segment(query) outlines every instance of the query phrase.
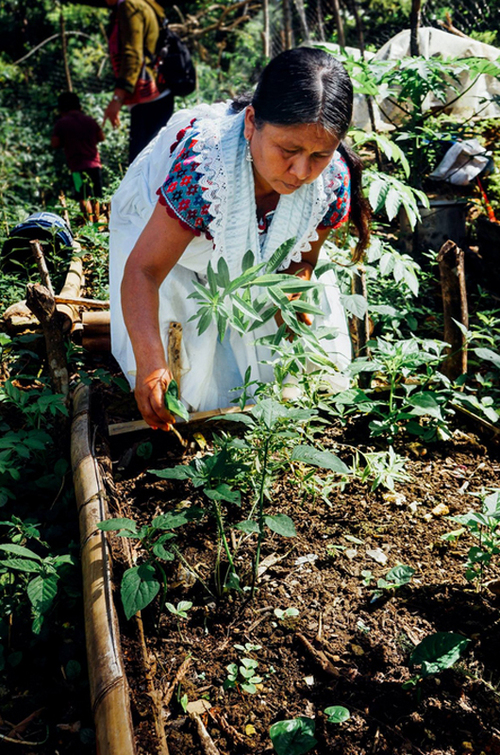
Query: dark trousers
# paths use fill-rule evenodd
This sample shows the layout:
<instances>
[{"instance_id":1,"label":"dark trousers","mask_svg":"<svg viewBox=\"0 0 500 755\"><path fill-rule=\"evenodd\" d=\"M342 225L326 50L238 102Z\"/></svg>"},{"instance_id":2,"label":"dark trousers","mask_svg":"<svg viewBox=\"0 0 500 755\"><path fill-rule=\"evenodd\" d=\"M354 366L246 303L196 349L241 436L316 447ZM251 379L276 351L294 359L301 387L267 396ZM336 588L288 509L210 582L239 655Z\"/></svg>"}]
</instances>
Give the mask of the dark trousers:
<instances>
[{"instance_id":1,"label":"dark trousers","mask_svg":"<svg viewBox=\"0 0 500 755\"><path fill-rule=\"evenodd\" d=\"M162 127L166 125L173 112L174 104L174 96L170 94L162 98L146 103L135 105L131 110L130 140L129 151L129 162L131 163L142 150L156 135Z\"/></svg>"}]
</instances>

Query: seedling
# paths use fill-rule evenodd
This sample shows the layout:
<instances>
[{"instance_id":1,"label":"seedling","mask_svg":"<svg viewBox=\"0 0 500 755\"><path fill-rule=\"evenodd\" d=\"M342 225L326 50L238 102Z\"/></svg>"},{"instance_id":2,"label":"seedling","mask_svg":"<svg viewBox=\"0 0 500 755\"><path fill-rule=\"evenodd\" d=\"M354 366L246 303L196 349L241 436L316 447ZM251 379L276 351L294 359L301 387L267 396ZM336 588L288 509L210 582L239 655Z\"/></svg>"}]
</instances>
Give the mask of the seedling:
<instances>
[{"instance_id":1,"label":"seedling","mask_svg":"<svg viewBox=\"0 0 500 755\"><path fill-rule=\"evenodd\" d=\"M420 670L412 677L402 685L404 690L415 687L426 677L440 673L446 669L451 668L459 659L470 641L459 634L448 632L438 632L427 637L416 646L410 657L410 666L420 666Z\"/></svg>"},{"instance_id":2,"label":"seedling","mask_svg":"<svg viewBox=\"0 0 500 755\"><path fill-rule=\"evenodd\" d=\"M330 723L338 724L342 723L346 721L350 718L350 711L346 708L342 706L330 706L324 710L324 713L327 717L327 722Z\"/></svg>"},{"instance_id":3,"label":"seedling","mask_svg":"<svg viewBox=\"0 0 500 755\"><path fill-rule=\"evenodd\" d=\"M408 584L411 580L415 571L412 567L401 564L390 569L384 578L379 578L377 581L377 589L372 594L372 598L373 600L381 596L384 590L389 591L394 591Z\"/></svg>"},{"instance_id":4,"label":"seedling","mask_svg":"<svg viewBox=\"0 0 500 755\"><path fill-rule=\"evenodd\" d=\"M314 736L315 730L315 720L307 717L298 717L294 719L279 721L272 725L269 732L273 746L278 755L302 755L310 751L318 743Z\"/></svg>"},{"instance_id":5,"label":"seedling","mask_svg":"<svg viewBox=\"0 0 500 755\"><path fill-rule=\"evenodd\" d=\"M177 629L182 640L184 643L184 638L180 627L180 623L179 619L188 619L188 611L193 607L193 603L189 601L181 601L179 601L176 608L172 603L166 602L165 606L170 613L177 617Z\"/></svg>"},{"instance_id":6,"label":"seedling","mask_svg":"<svg viewBox=\"0 0 500 755\"><path fill-rule=\"evenodd\" d=\"M495 490L488 495L481 494L483 505L480 513L470 511L464 515L453 516L449 518L463 525L461 529L444 534L441 538L448 541L456 539L467 530L479 542L478 546L474 546L469 549L466 565L466 579L470 581L478 580L478 585L482 586L484 579L484 570L491 562L492 558L500 553L500 490Z\"/></svg>"},{"instance_id":7,"label":"seedling","mask_svg":"<svg viewBox=\"0 0 500 755\"><path fill-rule=\"evenodd\" d=\"M177 556L182 557L171 541L176 537L171 530L182 526L190 521L203 517L204 513L201 509L193 506L179 511L171 511L154 518L150 524L138 528L136 521L126 518L109 519L98 523L97 527L104 531L116 531L118 536L139 540L147 558L144 563L130 568L123 573L120 591L123 606L127 620L150 604L163 587L162 601L165 601L167 589L167 578L162 562L172 561Z\"/></svg>"},{"instance_id":8,"label":"seedling","mask_svg":"<svg viewBox=\"0 0 500 755\"><path fill-rule=\"evenodd\" d=\"M256 685L261 684L263 679L255 673L258 666L258 661L252 658L246 657L242 657L239 661L240 666L236 663L232 663L227 666L228 675L223 684L224 691L239 686L241 689L249 694L255 694L258 690ZM238 650L245 652L251 652L261 649L261 645L255 645L251 643L247 643L243 646L238 644L233 647Z\"/></svg>"},{"instance_id":9,"label":"seedling","mask_svg":"<svg viewBox=\"0 0 500 755\"><path fill-rule=\"evenodd\" d=\"M165 405L168 410L180 417L185 421L189 421L189 414L186 408L179 398L179 394L177 382L173 379L172 379L169 384L164 396Z\"/></svg>"},{"instance_id":10,"label":"seedling","mask_svg":"<svg viewBox=\"0 0 500 755\"><path fill-rule=\"evenodd\" d=\"M290 618L295 618L299 616L299 610L293 607L290 607L286 609L274 608L274 614L279 621L284 621Z\"/></svg>"}]
</instances>

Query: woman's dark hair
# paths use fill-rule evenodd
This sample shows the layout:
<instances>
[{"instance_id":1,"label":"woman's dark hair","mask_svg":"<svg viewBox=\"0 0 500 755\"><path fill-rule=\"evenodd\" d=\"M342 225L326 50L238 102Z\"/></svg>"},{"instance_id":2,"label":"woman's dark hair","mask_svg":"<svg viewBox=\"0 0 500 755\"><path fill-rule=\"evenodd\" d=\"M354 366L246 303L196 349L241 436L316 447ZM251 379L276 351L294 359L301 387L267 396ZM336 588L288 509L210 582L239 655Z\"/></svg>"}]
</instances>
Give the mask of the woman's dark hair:
<instances>
[{"instance_id":1,"label":"woman's dark hair","mask_svg":"<svg viewBox=\"0 0 500 755\"><path fill-rule=\"evenodd\" d=\"M261 74L252 98L245 96L233 102L233 109L237 111L251 104L255 111L255 121L258 129L267 123L278 126L305 124L318 124L330 133L342 140L346 134L352 117L353 89L351 80L344 66L331 54L316 48L301 47L283 52L270 61ZM351 218L358 233L358 241L354 256L355 261L360 260L369 240L369 222L371 213L368 202L363 196L361 184L362 162L346 144L341 144L339 150L346 162L351 175Z\"/></svg>"}]
</instances>

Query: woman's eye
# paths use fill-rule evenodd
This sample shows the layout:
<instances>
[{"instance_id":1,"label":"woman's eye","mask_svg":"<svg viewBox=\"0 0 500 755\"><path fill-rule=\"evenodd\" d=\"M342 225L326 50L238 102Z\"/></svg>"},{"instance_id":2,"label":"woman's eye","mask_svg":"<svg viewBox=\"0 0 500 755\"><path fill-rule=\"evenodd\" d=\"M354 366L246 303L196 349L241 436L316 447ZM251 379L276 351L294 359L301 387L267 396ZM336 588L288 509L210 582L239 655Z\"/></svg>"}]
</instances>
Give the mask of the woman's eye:
<instances>
[{"instance_id":1,"label":"woman's eye","mask_svg":"<svg viewBox=\"0 0 500 755\"><path fill-rule=\"evenodd\" d=\"M282 148L283 153L287 155L292 155L297 153L297 150L289 150L291 149Z\"/></svg>"}]
</instances>

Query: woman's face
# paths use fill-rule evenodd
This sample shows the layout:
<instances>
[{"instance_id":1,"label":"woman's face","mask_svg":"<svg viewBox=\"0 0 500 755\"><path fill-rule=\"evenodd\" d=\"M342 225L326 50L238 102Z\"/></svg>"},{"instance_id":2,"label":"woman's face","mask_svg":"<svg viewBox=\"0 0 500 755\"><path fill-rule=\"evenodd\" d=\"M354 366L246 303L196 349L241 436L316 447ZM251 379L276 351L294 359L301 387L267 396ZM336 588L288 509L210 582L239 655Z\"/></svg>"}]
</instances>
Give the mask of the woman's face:
<instances>
[{"instance_id":1,"label":"woman's face","mask_svg":"<svg viewBox=\"0 0 500 755\"><path fill-rule=\"evenodd\" d=\"M252 106L248 106L245 115L244 136L249 140L253 163L256 190L264 193L272 191L282 194L291 194L304 184L312 183L328 165L340 143L339 139L317 124L302 124L287 126L278 126L266 123L260 129L255 126L255 112Z\"/></svg>"}]
</instances>

